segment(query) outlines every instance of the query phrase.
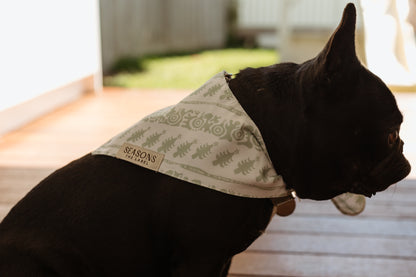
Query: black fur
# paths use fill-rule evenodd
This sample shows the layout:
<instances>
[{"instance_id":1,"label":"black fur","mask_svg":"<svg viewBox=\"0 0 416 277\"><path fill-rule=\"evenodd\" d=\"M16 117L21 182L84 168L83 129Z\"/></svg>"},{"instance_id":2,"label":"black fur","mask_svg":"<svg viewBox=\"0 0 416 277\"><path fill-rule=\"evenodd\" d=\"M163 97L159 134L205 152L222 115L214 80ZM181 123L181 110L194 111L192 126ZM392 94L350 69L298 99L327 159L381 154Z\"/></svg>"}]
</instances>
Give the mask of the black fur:
<instances>
[{"instance_id":1,"label":"black fur","mask_svg":"<svg viewBox=\"0 0 416 277\"><path fill-rule=\"evenodd\" d=\"M179 276L183 277L226 276L232 257L245 249L264 231L273 213L273 203L268 199L255 199L236 197L181 181L111 157L89 154L56 171L40 183L13 208L0 225L0 276ZM399 139L389 139L389 135L399 129L402 119L393 96L383 82L363 67L356 58L354 45L355 7L351 3L345 9L342 22L322 52L314 59L301 64L286 63L263 68L242 70L229 84L231 89L247 112L260 129L277 172L281 174L289 187L295 189L301 198L328 199L347 191L372 195L405 177L410 172L410 165L402 154L403 142Z\"/></svg>"},{"instance_id":2,"label":"black fur","mask_svg":"<svg viewBox=\"0 0 416 277\"><path fill-rule=\"evenodd\" d=\"M53 276L217 276L226 267L232 256L248 247L264 230L271 216L273 207L269 199L251 199L232 196L181 181L137 166L133 164L106 156L97 156L87 155L50 175L37 186L21 201L12 210L0 226L0 272L0 276L34 276L35 272L41 276L47 273Z\"/></svg>"}]
</instances>

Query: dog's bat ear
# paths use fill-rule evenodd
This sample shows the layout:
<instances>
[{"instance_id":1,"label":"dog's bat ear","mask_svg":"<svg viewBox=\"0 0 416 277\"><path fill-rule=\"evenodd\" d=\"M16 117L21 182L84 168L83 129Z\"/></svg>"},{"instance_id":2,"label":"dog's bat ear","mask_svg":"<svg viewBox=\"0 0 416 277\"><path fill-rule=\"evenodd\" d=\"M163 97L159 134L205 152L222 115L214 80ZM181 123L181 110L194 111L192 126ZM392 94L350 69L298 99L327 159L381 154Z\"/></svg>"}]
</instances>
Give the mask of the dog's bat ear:
<instances>
[{"instance_id":1,"label":"dog's bat ear","mask_svg":"<svg viewBox=\"0 0 416 277\"><path fill-rule=\"evenodd\" d=\"M339 72L340 68L345 68L346 64L350 63L354 63L358 62L355 49L355 36L356 14L356 10L354 4L350 3L345 7L343 14L342 19L339 25L330 38L325 47L322 51L318 56L318 61L324 64L326 70L330 72L335 71Z\"/></svg>"}]
</instances>

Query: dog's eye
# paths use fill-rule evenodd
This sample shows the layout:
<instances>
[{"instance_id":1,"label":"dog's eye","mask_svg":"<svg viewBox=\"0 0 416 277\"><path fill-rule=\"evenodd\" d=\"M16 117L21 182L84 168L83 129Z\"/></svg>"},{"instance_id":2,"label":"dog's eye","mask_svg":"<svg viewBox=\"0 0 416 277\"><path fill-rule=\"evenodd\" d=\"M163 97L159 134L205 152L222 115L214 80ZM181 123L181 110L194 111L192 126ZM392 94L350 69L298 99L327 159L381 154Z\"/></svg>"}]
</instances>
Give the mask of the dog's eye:
<instances>
[{"instance_id":1,"label":"dog's eye","mask_svg":"<svg viewBox=\"0 0 416 277\"><path fill-rule=\"evenodd\" d=\"M389 146L391 146L395 145L396 142L399 137L399 134L397 130L395 130L395 131L389 134L388 137L388 142Z\"/></svg>"}]
</instances>

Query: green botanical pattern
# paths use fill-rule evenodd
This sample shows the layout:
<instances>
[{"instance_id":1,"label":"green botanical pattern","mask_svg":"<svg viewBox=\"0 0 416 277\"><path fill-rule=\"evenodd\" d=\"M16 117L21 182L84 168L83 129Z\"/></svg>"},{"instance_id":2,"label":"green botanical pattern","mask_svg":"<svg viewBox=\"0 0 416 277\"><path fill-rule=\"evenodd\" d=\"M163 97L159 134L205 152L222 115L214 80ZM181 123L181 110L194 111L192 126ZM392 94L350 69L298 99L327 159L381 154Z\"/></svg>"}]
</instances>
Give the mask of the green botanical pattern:
<instances>
[{"instance_id":1,"label":"green botanical pattern","mask_svg":"<svg viewBox=\"0 0 416 277\"><path fill-rule=\"evenodd\" d=\"M206 171L205 170L191 165L178 163L173 161L167 160L165 160L167 164L176 165L185 170L189 173L193 173L198 175L204 177L212 178L213 180L220 181L231 184L237 184L245 186L251 186L255 187L255 185L248 182L244 182L239 180L235 178L230 178L221 176L214 174L212 174ZM215 185L211 185L208 187L212 188L216 186ZM204 184L201 180L200 183L202 185ZM162 172L166 174L168 173L166 172Z\"/></svg>"},{"instance_id":2,"label":"green botanical pattern","mask_svg":"<svg viewBox=\"0 0 416 277\"><path fill-rule=\"evenodd\" d=\"M192 159L200 158L198 159L204 159L211 153L211 149L218 144L217 141L216 143L210 144L206 143L202 145L197 148L195 153L192 155Z\"/></svg>"},{"instance_id":3,"label":"green botanical pattern","mask_svg":"<svg viewBox=\"0 0 416 277\"><path fill-rule=\"evenodd\" d=\"M234 96L230 90L224 90L222 95L220 96L220 100L231 100L235 97Z\"/></svg>"},{"instance_id":4,"label":"green botanical pattern","mask_svg":"<svg viewBox=\"0 0 416 277\"><path fill-rule=\"evenodd\" d=\"M146 138L146 141L141 145L144 147L151 147L157 143L162 135L166 133L166 131L161 131L163 132L156 132L151 135L150 136Z\"/></svg>"},{"instance_id":5,"label":"green botanical pattern","mask_svg":"<svg viewBox=\"0 0 416 277\"><path fill-rule=\"evenodd\" d=\"M197 143L197 140L193 140L192 142L186 141L185 142L180 144L177 148L176 152L174 154L173 152L173 157L175 157L175 158L179 156L181 158L182 158L189 152L192 145Z\"/></svg>"},{"instance_id":6,"label":"green botanical pattern","mask_svg":"<svg viewBox=\"0 0 416 277\"><path fill-rule=\"evenodd\" d=\"M235 174L238 174L243 173L241 174L246 175L255 168L254 167L255 160L250 160L252 159L248 158L244 160L243 160L238 163L238 166L234 171Z\"/></svg>"},{"instance_id":7,"label":"green botanical pattern","mask_svg":"<svg viewBox=\"0 0 416 277\"><path fill-rule=\"evenodd\" d=\"M268 178L269 178L268 176L269 172L273 169L270 167L266 166L262 168L261 168L259 172L259 176L255 179L258 181L267 182Z\"/></svg>"},{"instance_id":8,"label":"green botanical pattern","mask_svg":"<svg viewBox=\"0 0 416 277\"><path fill-rule=\"evenodd\" d=\"M218 166L224 167L228 165L232 162L232 157L239 152L237 148L235 151L231 152L228 151L228 150L221 152L220 153L216 155L216 160L213 161L213 165L215 166L220 165Z\"/></svg>"},{"instance_id":9,"label":"green botanical pattern","mask_svg":"<svg viewBox=\"0 0 416 277\"><path fill-rule=\"evenodd\" d=\"M286 194L285 186L274 170L259 130L238 102L230 90L224 77L224 73L219 73L199 89L175 105L156 112L146 117L130 128L99 148L93 153L120 157L124 144L129 143L128 147L140 155L140 162L152 163L151 155L156 155L161 161L156 170L173 177L226 193L247 197L258 197L262 198L277 197ZM129 160L133 163L140 165L139 161ZM139 148L135 149L136 144Z\"/></svg>"},{"instance_id":10,"label":"green botanical pattern","mask_svg":"<svg viewBox=\"0 0 416 277\"><path fill-rule=\"evenodd\" d=\"M181 136L182 135L179 135L175 137L170 137L166 139L162 142L162 144L157 150L158 152L162 152L165 153L169 151L173 148L175 143Z\"/></svg>"},{"instance_id":11,"label":"green botanical pattern","mask_svg":"<svg viewBox=\"0 0 416 277\"><path fill-rule=\"evenodd\" d=\"M221 109L226 110L231 113L233 113L238 116L244 116L245 112L242 110L235 107L236 106L222 104L221 102L217 102L199 101L194 101L184 100L180 103L191 105L205 105L214 106Z\"/></svg>"},{"instance_id":12,"label":"green botanical pattern","mask_svg":"<svg viewBox=\"0 0 416 277\"><path fill-rule=\"evenodd\" d=\"M180 172L173 170L169 170L164 173L166 174L176 178L184 180L188 180L188 178L184 176L184 174Z\"/></svg>"},{"instance_id":13,"label":"green botanical pattern","mask_svg":"<svg viewBox=\"0 0 416 277\"><path fill-rule=\"evenodd\" d=\"M218 84L208 88L207 92L203 94L204 97L211 96L211 97L217 93L217 91L218 93L221 87L221 84Z\"/></svg>"},{"instance_id":14,"label":"green botanical pattern","mask_svg":"<svg viewBox=\"0 0 416 277\"><path fill-rule=\"evenodd\" d=\"M147 131L150 130L150 127L146 128L140 129L132 133L130 137L126 139L128 140L126 141L133 142L134 142L142 138Z\"/></svg>"},{"instance_id":15,"label":"green botanical pattern","mask_svg":"<svg viewBox=\"0 0 416 277\"><path fill-rule=\"evenodd\" d=\"M239 121L221 119L220 116L210 113L206 113L199 111L173 108L170 112L165 115L161 115L154 117L151 116L144 119L144 122L164 124L171 126L177 126L192 131L202 131L216 136L222 140L234 141L238 144L251 148L254 146L260 151L262 150L260 143L257 139L253 138L252 133L259 137L259 133L252 126L244 125Z\"/></svg>"}]
</instances>

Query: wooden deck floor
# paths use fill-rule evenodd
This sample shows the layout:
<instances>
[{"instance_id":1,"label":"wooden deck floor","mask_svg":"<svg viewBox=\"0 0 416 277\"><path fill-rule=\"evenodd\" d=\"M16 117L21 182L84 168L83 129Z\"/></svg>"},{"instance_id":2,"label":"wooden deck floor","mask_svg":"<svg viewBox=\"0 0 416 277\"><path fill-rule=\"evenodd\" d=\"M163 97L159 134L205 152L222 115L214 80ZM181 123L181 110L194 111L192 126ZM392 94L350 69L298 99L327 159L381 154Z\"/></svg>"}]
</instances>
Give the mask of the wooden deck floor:
<instances>
[{"instance_id":1,"label":"wooden deck floor","mask_svg":"<svg viewBox=\"0 0 416 277\"><path fill-rule=\"evenodd\" d=\"M356 217L342 216L329 201L320 202L303 200L297 204L297 209L293 215L287 218L275 217L264 235L259 239L246 251L235 257L230 272L230 277L257 276L303 276L326 277L343 276L416 277L416 176L412 172L412 176L368 201L366 209L362 214ZM115 134L129 126L145 115L162 107L175 103L186 95L187 91L125 91L106 89L100 96L89 95L78 101L40 119L19 130L0 138L0 221L8 211L22 196L42 179L55 169L80 156L96 148ZM398 95L399 104L404 111L406 123L402 127L402 134L405 138L407 155L414 162L416 155L416 126L416 95Z\"/></svg>"}]
</instances>

